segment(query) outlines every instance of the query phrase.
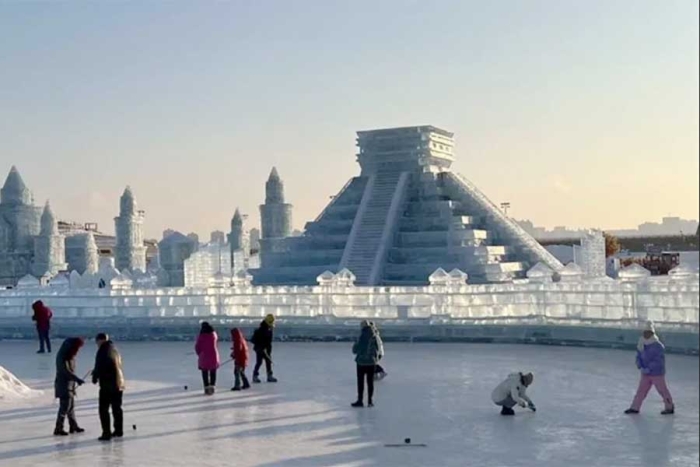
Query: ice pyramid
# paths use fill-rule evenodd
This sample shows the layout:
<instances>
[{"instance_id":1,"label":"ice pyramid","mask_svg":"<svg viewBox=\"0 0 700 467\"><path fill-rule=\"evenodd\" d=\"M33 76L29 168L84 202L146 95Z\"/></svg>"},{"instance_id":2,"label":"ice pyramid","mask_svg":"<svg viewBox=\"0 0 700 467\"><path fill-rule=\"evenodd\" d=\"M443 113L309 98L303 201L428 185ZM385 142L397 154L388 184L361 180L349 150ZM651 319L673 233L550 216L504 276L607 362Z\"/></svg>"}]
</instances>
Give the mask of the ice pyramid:
<instances>
[{"instance_id":1,"label":"ice pyramid","mask_svg":"<svg viewBox=\"0 0 700 467\"><path fill-rule=\"evenodd\" d=\"M22 398L34 397L42 394L42 391L33 390L20 381L20 380L2 366L0 366L0 401L4 401Z\"/></svg>"},{"instance_id":2,"label":"ice pyramid","mask_svg":"<svg viewBox=\"0 0 700 467\"><path fill-rule=\"evenodd\" d=\"M306 224L304 236L279 239L266 238L264 228L261 252L261 269L251 270L256 284L289 284L312 285L323 271L337 272L346 268L355 273L357 285L427 285L429 276L440 267L446 271L458 269L468 275L470 283L506 282L524 276L526 271L539 262L556 272L563 270L563 265L493 203L470 182L449 170L454 160L452 133L432 126L419 126L357 132L357 140L360 175L352 178L316 219Z\"/></svg>"}]
</instances>

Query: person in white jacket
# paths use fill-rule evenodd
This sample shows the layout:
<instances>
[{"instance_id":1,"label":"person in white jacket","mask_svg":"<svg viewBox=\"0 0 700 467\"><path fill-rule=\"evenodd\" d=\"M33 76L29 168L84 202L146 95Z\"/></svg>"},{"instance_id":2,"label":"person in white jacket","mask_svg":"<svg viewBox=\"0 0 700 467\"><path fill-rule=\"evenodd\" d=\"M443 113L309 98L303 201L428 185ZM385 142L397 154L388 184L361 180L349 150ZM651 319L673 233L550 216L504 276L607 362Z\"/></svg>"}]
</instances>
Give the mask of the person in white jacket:
<instances>
[{"instance_id":1,"label":"person in white jacket","mask_svg":"<svg viewBox=\"0 0 700 467\"><path fill-rule=\"evenodd\" d=\"M514 415L513 406L518 405L524 408L528 408L534 412L537 409L531 399L527 396L526 391L527 387L533 383L535 376L531 373L512 373L502 382L496 387L492 393L492 399L495 404L502 407L501 415Z\"/></svg>"}]
</instances>

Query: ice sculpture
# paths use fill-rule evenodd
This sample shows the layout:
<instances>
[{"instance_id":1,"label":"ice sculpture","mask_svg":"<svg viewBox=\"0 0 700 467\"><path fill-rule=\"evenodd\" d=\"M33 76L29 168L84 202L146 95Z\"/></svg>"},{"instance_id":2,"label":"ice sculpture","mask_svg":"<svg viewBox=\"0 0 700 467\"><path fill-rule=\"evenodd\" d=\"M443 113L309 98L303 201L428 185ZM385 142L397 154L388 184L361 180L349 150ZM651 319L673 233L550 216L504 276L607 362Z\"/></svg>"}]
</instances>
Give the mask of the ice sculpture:
<instances>
[{"instance_id":1,"label":"ice sculpture","mask_svg":"<svg viewBox=\"0 0 700 467\"><path fill-rule=\"evenodd\" d=\"M642 280L647 278L651 276L651 272L640 265L636 263L632 263L632 264L620 270L619 277L621 280L630 281Z\"/></svg>"},{"instance_id":2,"label":"ice sculpture","mask_svg":"<svg viewBox=\"0 0 700 467\"><path fill-rule=\"evenodd\" d=\"M50 287L58 289L68 289L70 285L68 277L64 274L58 274L51 279L49 283Z\"/></svg>"},{"instance_id":3,"label":"ice sculpture","mask_svg":"<svg viewBox=\"0 0 700 467\"><path fill-rule=\"evenodd\" d=\"M40 281L32 275L27 274L18 280L17 285L17 289L40 287Z\"/></svg>"},{"instance_id":4,"label":"ice sculpture","mask_svg":"<svg viewBox=\"0 0 700 467\"><path fill-rule=\"evenodd\" d=\"M355 285L356 277L349 269L343 267L335 276L335 284L340 287L347 287Z\"/></svg>"},{"instance_id":5,"label":"ice sculpture","mask_svg":"<svg viewBox=\"0 0 700 467\"><path fill-rule=\"evenodd\" d=\"M430 275L428 279L430 285L446 285L450 282L451 278L449 274L442 268L438 268Z\"/></svg>"},{"instance_id":6,"label":"ice sculpture","mask_svg":"<svg viewBox=\"0 0 700 467\"><path fill-rule=\"evenodd\" d=\"M668 275L673 279L678 280L695 280L698 274L698 270L686 264L680 264L669 271Z\"/></svg>"},{"instance_id":7,"label":"ice sculpture","mask_svg":"<svg viewBox=\"0 0 700 467\"><path fill-rule=\"evenodd\" d=\"M244 269L240 269L233 275L232 280L233 286L241 288L250 287L252 284L253 277L248 271Z\"/></svg>"},{"instance_id":8,"label":"ice sculpture","mask_svg":"<svg viewBox=\"0 0 700 467\"><path fill-rule=\"evenodd\" d=\"M583 278L585 274L582 268L577 264L573 262L569 262L559 273L560 279L563 282L572 282L579 281Z\"/></svg>"},{"instance_id":9,"label":"ice sculpture","mask_svg":"<svg viewBox=\"0 0 700 467\"><path fill-rule=\"evenodd\" d=\"M335 278L335 276L332 272L327 270L322 273L317 277L317 281L318 285L323 286L331 286Z\"/></svg>"},{"instance_id":10,"label":"ice sculpture","mask_svg":"<svg viewBox=\"0 0 700 467\"><path fill-rule=\"evenodd\" d=\"M590 278L606 276L606 262L605 239L603 233L598 230L590 230L585 232L581 239L581 247L578 254L578 262L585 275Z\"/></svg>"},{"instance_id":11,"label":"ice sculpture","mask_svg":"<svg viewBox=\"0 0 700 467\"><path fill-rule=\"evenodd\" d=\"M527 271L526 275L530 282L540 282L538 283L552 282L554 274L554 271L545 264L539 261L537 264Z\"/></svg>"},{"instance_id":12,"label":"ice sculpture","mask_svg":"<svg viewBox=\"0 0 700 467\"><path fill-rule=\"evenodd\" d=\"M467 284L468 274L456 268L449 271L450 280L451 285L463 285Z\"/></svg>"}]
</instances>

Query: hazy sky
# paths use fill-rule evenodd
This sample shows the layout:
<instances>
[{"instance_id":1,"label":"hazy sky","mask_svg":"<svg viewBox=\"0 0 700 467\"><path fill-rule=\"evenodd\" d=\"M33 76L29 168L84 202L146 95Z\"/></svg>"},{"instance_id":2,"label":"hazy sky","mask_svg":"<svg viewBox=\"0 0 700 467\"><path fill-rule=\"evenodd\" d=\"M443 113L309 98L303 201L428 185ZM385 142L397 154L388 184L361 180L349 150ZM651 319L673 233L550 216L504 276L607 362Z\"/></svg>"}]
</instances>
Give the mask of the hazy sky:
<instances>
[{"instance_id":1,"label":"hazy sky","mask_svg":"<svg viewBox=\"0 0 700 467\"><path fill-rule=\"evenodd\" d=\"M48 197L60 219L99 222L101 230L112 231L120 194L129 183L146 215L146 234L157 238L165 227L207 236L214 229L226 230L236 206L249 215L251 226L259 224L258 205L263 201L264 183L272 166L277 166L293 208L296 228L313 219L350 177L358 174L354 144L355 130L430 123L456 132L457 170L477 184L494 202L511 201L513 217L530 219L538 225L629 227L667 215L698 218L699 155L698 140L698 0L506 0L502 1L346 0L260 0L220 2L93 1L39 2L0 0L0 176L15 163L40 204Z\"/></svg>"}]
</instances>

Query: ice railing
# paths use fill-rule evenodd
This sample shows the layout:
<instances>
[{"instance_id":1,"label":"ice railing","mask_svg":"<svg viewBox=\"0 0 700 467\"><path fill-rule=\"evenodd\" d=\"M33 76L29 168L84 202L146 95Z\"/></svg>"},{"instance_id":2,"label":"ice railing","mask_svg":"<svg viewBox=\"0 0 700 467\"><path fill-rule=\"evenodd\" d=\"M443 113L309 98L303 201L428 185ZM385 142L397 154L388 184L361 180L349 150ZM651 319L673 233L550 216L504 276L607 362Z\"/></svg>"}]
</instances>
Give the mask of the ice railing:
<instances>
[{"instance_id":1,"label":"ice railing","mask_svg":"<svg viewBox=\"0 0 700 467\"><path fill-rule=\"evenodd\" d=\"M490 215L496 218L499 222L499 226L506 230L509 235L515 240L524 245L536 255L538 259L557 272L564 267L555 257L521 227L509 218L484 194L475 185L462 175L455 172L451 172L447 175L453 175L457 182L457 186L467 191L467 194L475 200Z\"/></svg>"},{"instance_id":2,"label":"ice railing","mask_svg":"<svg viewBox=\"0 0 700 467\"><path fill-rule=\"evenodd\" d=\"M650 319L669 328L680 328L697 332L699 312L699 288L697 274L688 279L648 278L632 281L598 280L567 282L528 282L482 285L450 282L416 287L355 287L350 280L328 276L328 281L316 286L252 286L247 279L230 286L221 284L208 288L102 289L72 289L51 286L0 291L0 322L7 324L29 319L32 301L41 299L51 307L57 319L145 319L155 322L175 319L217 317L244 320L257 320L268 313L273 313L282 320L322 323L361 319L377 319L398 325L414 323L495 324L553 324L631 327Z\"/></svg>"}]
</instances>

